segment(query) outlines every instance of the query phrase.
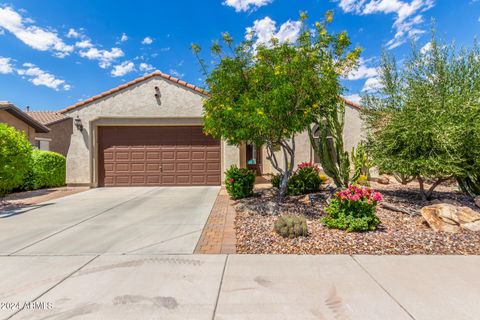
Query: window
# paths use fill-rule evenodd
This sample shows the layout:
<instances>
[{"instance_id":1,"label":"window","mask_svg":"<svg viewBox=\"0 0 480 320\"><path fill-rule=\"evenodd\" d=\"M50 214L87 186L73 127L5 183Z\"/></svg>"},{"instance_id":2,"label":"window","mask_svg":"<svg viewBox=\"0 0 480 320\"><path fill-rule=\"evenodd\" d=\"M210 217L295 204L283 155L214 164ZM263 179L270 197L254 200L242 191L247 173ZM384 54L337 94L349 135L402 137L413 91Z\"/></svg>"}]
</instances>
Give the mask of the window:
<instances>
[{"instance_id":1,"label":"window","mask_svg":"<svg viewBox=\"0 0 480 320\"><path fill-rule=\"evenodd\" d=\"M50 139L42 139L36 138L36 147L40 150L44 150L49 151L50 149Z\"/></svg>"}]
</instances>

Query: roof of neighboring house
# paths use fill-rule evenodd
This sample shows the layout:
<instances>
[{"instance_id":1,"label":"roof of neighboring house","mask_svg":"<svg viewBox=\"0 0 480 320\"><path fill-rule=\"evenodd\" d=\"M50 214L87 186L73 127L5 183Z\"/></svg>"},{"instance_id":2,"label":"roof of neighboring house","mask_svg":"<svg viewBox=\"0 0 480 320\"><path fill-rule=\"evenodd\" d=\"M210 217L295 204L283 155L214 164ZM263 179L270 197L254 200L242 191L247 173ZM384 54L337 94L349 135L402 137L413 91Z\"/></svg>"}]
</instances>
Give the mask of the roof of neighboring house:
<instances>
[{"instance_id":1,"label":"roof of neighboring house","mask_svg":"<svg viewBox=\"0 0 480 320\"><path fill-rule=\"evenodd\" d=\"M343 98L346 104L356 109L362 109L362 106L361 105L357 103L352 101L345 98Z\"/></svg>"},{"instance_id":2,"label":"roof of neighboring house","mask_svg":"<svg viewBox=\"0 0 480 320\"><path fill-rule=\"evenodd\" d=\"M158 76L165 79L173 82L177 84L198 92L204 95L208 95L208 91L204 89L179 79L170 75L164 73L158 70L154 72L138 78L134 80L109 90L65 108L57 112L64 113L85 105L115 93L139 83L151 78ZM346 103L352 107L357 109L361 109L360 105L350 100L344 99Z\"/></svg>"},{"instance_id":3,"label":"roof of neighboring house","mask_svg":"<svg viewBox=\"0 0 480 320\"><path fill-rule=\"evenodd\" d=\"M65 120L70 119L70 117L61 113L54 111L35 111L33 112L26 112L27 114L39 122L46 126L48 126Z\"/></svg>"},{"instance_id":4,"label":"roof of neighboring house","mask_svg":"<svg viewBox=\"0 0 480 320\"><path fill-rule=\"evenodd\" d=\"M21 120L26 123L31 127L35 129L35 132L40 133L47 133L51 130L40 122L33 118L25 112L20 109L13 104L7 101L0 101L0 110L3 110L9 113L13 116Z\"/></svg>"},{"instance_id":5,"label":"roof of neighboring house","mask_svg":"<svg viewBox=\"0 0 480 320\"><path fill-rule=\"evenodd\" d=\"M85 105L97 100L105 97L137 84L146 80L157 76L165 79L200 93L206 95L209 93L202 88L186 82L177 78L157 70L154 72L138 78L134 80L104 92L85 100L65 108L59 111L60 113L64 113Z\"/></svg>"}]
</instances>

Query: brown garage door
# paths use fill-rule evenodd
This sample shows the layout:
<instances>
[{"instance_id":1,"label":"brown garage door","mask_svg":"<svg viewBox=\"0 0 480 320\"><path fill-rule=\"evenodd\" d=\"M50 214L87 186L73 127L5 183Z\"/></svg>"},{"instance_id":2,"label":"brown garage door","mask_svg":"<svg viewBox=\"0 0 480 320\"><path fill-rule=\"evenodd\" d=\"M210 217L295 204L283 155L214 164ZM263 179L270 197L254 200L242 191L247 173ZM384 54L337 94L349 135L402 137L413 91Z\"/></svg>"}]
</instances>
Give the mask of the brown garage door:
<instances>
[{"instance_id":1,"label":"brown garage door","mask_svg":"<svg viewBox=\"0 0 480 320\"><path fill-rule=\"evenodd\" d=\"M220 141L204 135L201 127L188 126L168 127L122 127L99 127L99 186L148 186L171 185L219 185L221 181L221 170Z\"/></svg>"}]
</instances>

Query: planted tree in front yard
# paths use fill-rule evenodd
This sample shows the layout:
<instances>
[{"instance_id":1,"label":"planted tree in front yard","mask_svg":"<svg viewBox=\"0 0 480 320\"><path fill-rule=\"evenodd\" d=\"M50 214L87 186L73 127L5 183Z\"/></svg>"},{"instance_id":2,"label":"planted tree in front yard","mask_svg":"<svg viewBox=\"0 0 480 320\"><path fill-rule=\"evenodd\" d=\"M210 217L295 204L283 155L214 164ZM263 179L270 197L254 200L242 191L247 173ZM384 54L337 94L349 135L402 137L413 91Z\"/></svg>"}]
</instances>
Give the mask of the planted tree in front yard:
<instances>
[{"instance_id":1,"label":"planted tree in front yard","mask_svg":"<svg viewBox=\"0 0 480 320\"><path fill-rule=\"evenodd\" d=\"M394 59L384 53L380 70L380 86L377 91L364 97L363 104L367 107L364 114L369 133L368 146L374 161L380 170L406 178L413 177L418 180L422 198L426 200L431 198L434 190L440 183L453 177L469 183L477 178L479 170L480 136L479 126L480 116L480 57L478 48L457 50L454 45L439 42L434 32L428 50L420 50L413 43L411 55L400 70Z\"/></svg>"},{"instance_id":2,"label":"planted tree in front yard","mask_svg":"<svg viewBox=\"0 0 480 320\"><path fill-rule=\"evenodd\" d=\"M236 46L228 33L223 35L224 50L217 42L212 46L211 51L216 60L215 67L210 72L203 60L199 56L200 48L197 44L191 46L198 59L205 74L210 93L204 104L204 120L205 132L217 138L224 138L229 144L238 145L246 142L266 146L267 156L272 165L282 176L278 201L282 202L285 195L288 181L295 166L295 136L307 129L317 118L323 108L337 103L339 99L337 75L355 65L359 50L355 50L348 55L344 54L349 43L344 34L332 34L327 32L326 25L332 20L329 12L324 23L316 22L314 34L306 22L307 17L303 12L300 18L302 26L297 39L289 39L283 42L274 38L266 42L259 42L256 34L248 34L246 40ZM335 60L339 56L343 57L342 61Z\"/></svg>"},{"instance_id":3,"label":"planted tree in front yard","mask_svg":"<svg viewBox=\"0 0 480 320\"><path fill-rule=\"evenodd\" d=\"M30 143L24 133L19 131L14 128L0 122L0 197L20 186L29 169L31 162L31 158L32 148Z\"/></svg>"}]
</instances>

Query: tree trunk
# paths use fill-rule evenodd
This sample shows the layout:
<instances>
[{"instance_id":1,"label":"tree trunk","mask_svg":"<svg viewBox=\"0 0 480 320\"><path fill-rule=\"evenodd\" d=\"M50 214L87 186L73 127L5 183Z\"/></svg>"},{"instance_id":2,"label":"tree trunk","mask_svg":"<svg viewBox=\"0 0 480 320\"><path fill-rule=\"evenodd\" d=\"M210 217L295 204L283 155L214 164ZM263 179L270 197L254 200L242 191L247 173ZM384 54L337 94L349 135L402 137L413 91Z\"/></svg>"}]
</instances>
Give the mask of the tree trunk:
<instances>
[{"instance_id":1,"label":"tree trunk","mask_svg":"<svg viewBox=\"0 0 480 320\"><path fill-rule=\"evenodd\" d=\"M287 193L288 181L292 174L294 166L295 160L295 136L292 136L291 141L282 140L278 142L282 151L283 155L283 168L279 165L272 143L267 143L267 158L275 169L279 172L282 177L279 187L279 193L277 199L277 207L279 207L283 202Z\"/></svg>"}]
</instances>

